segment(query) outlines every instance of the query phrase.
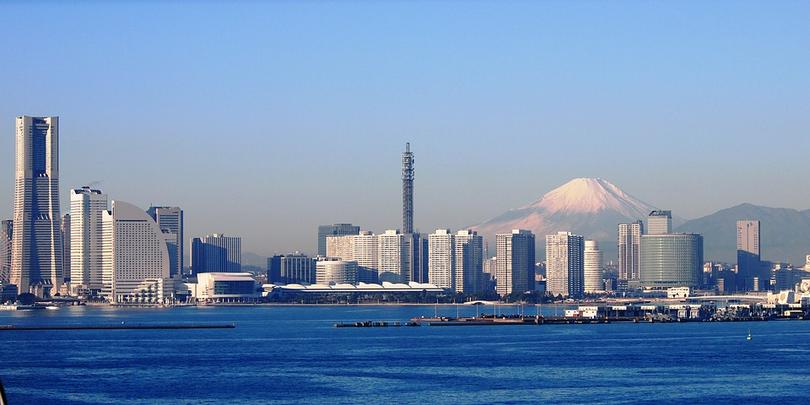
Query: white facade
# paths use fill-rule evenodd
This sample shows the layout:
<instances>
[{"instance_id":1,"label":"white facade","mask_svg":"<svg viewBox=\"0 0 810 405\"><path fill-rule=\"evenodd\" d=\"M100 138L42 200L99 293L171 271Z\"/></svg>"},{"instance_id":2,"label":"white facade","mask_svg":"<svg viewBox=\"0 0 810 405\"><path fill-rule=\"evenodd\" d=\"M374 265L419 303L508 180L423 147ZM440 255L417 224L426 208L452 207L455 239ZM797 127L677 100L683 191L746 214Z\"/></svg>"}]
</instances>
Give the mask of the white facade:
<instances>
[{"instance_id":1,"label":"white facade","mask_svg":"<svg viewBox=\"0 0 810 405\"><path fill-rule=\"evenodd\" d=\"M367 282L377 282L378 274L378 251L379 245L378 236L369 231L360 231L358 235L330 236L326 236L326 245L327 257L334 257L357 262L359 272L358 281Z\"/></svg>"},{"instance_id":2,"label":"white facade","mask_svg":"<svg viewBox=\"0 0 810 405\"><path fill-rule=\"evenodd\" d=\"M483 280L483 238L474 231L470 230L460 230L455 236L455 288L456 292L469 293L475 293L481 291Z\"/></svg>"},{"instance_id":3,"label":"white facade","mask_svg":"<svg viewBox=\"0 0 810 405\"><path fill-rule=\"evenodd\" d=\"M618 278L622 280L639 280L640 276L640 247L641 237L644 232L643 221L640 220L632 223L619 224L618 229Z\"/></svg>"},{"instance_id":4,"label":"white facade","mask_svg":"<svg viewBox=\"0 0 810 405\"><path fill-rule=\"evenodd\" d=\"M392 282L397 283L404 282L408 282L410 277L409 270L409 244L406 243L405 236L397 230L387 230L382 234L378 236L378 260L379 282Z\"/></svg>"},{"instance_id":5,"label":"white facade","mask_svg":"<svg viewBox=\"0 0 810 405\"><path fill-rule=\"evenodd\" d=\"M71 291L76 294L81 290L101 290L102 286L103 258L103 213L108 210L108 197L99 190L95 190L88 187L83 187L79 189L71 189L70 196L71 223L70 227L71 237L70 251L71 267Z\"/></svg>"},{"instance_id":6,"label":"white facade","mask_svg":"<svg viewBox=\"0 0 810 405\"><path fill-rule=\"evenodd\" d=\"M343 260L336 258L320 257L316 263L316 283L319 285L350 284L355 285L357 281L358 266L356 261Z\"/></svg>"},{"instance_id":7,"label":"white facade","mask_svg":"<svg viewBox=\"0 0 810 405\"><path fill-rule=\"evenodd\" d=\"M598 245L598 242L593 240L586 240L584 248L584 293L592 293L603 292L604 288L602 275L603 263L603 255Z\"/></svg>"},{"instance_id":8,"label":"white facade","mask_svg":"<svg viewBox=\"0 0 810 405\"><path fill-rule=\"evenodd\" d=\"M103 287L102 292L110 302L118 304L154 304L164 302L171 294L174 285L169 279L169 256L163 233L153 219L144 211L133 205L120 201L112 201L112 210L103 212L103 269L102 273Z\"/></svg>"},{"instance_id":9,"label":"white facade","mask_svg":"<svg viewBox=\"0 0 810 405\"><path fill-rule=\"evenodd\" d=\"M546 257L547 291L551 295L574 296L581 296L584 291L584 238L578 235L574 235L569 232L559 232L555 235L546 235Z\"/></svg>"},{"instance_id":10,"label":"white facade","mask_svg":"<svg viewBox=\"0 0 810 405\"><path fill-rule=\"evenodd\" d=\"M260 295L256 281L250 273L210 272L208 273L201 273L197 275L197 281L196 285L189 288L193 297L200 301L213 302L238 302L251 301L257 299Z\"/></svg>"},{"instance_id":11,"label":"white facade","mask_svg":"<svg viewBox=\"0 0 810 405\"><path fill-rule=\"evenodd\" d=\"M659 235L670 234L672 231L672 220L671 211L652 211L649 215L647 221L647 234L652 235Z\"/></svg>"},{"instance_id":12,"label":"white facade","mask_svg":"<svg viewBox=\"0 0 810 405\"><path fill-rule=\"evenodd\" d=\"M428 237L428 279L430 283L439 287L456 291L455 262L455 236L446 229L438 229Z\"/></svg>"}]
</instances>

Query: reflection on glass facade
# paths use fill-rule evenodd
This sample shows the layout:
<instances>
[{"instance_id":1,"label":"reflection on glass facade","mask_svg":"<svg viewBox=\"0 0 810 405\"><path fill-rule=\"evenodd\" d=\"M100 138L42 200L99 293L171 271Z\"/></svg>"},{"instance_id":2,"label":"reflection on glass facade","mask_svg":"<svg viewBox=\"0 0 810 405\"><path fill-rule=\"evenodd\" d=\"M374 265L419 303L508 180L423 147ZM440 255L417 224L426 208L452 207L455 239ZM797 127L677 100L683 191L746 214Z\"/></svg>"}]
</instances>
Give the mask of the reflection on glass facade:
<instances>
[{"instance_id":1,"label":"reflection on glass facade","mask_svg":"<svg viewBox=\"0 0 810 405\"><path fill-rule=\"evenodd\" d=\"M661 234L657 235L644 235L641 239L641 281L642 287L647 288L659 289L680 286L699 287L702 273L703 255L703 239L701 235L695 234Z\"/></svg>"}]
</instances>

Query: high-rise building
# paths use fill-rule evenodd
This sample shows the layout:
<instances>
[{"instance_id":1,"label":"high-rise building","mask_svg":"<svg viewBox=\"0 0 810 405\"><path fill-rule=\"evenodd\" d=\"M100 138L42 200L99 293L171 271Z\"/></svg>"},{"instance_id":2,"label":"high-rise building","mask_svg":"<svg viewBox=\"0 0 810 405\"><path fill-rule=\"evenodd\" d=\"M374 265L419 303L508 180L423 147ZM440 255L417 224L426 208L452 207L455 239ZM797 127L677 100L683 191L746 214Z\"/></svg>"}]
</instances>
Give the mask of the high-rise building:
<instances>
[{"instance_id":1,"label":"high-rise building","mask_svg":"<svg viewBox=\"0 0 810 405\"><path fill-rule=\"evenodd\" d=\"M584 293L592 293L603 292L605 289L602 275L603 265L603 256L597 241L591 240L586 240L584 248Z\"/></svg>"},{"instance_id":2,"label":"high-rise building","mask_svg":"<svg viewBox=\"0 0 810 405\"><path fill-rule=\"evenodd\" d=\"M146 211L156 222L164 234L170 234L166 236L170 259L170 277L178 277L182 276L184 268L184 227L183 210L179 207L157 206L152 206Z\"/></svg>"},{"instance_id":3,"label":"high-rise building","mask_svg":"<svg viewBox=\"0 0 810 405\"><path fill-rule=\"evenodd\" d=\"M71 216L69 213L62 216L61 226L62 244L63 250L62 254L63 258L63 286L70 281L71 271L71 251L70 253L71 245Z\"/></svg>"},{"instance_id":4,"label":"high-rise building","mask_svg":"<svg viewBox=\"0 0 810 405\"><path fill-rule=\"evenodd\" d=\"M555 235L546 235L546 258L547 292L552 295L579 297L584 293L584 237L567 232L559 232Z\"/></svg>"},{"instance_id":5,"label":"high-rise building","mask_svg":"<svg viewBox=\"0 0 810 405\"><path fill-rule=\"evenodd\" d=\"M455 273L456 269L455 250L455 237L448 229L438 229L428 237L429 243L429 274L428 278L430 282L438 287L454 291L456 291L456 278Z\"/></svg>"},{"instance_id":6,"label":"high-rise building","mask_svg":"<svg viewBox=\"0 0 810 405\"><path fill-rule=\"evenodd\" d=\"M428 274L428 269L422 267L423 260L421 256L423 255L423 246L422 235L418 233L403 234L403 241L405 245L405 251L407 256L404 261L408 281L423 282L427 282Z\"/></svg>"},{"instance_id":7,"label":"high-rise building","mask_svg":"<svg viewBox=\"0 0 810 405\"><path fill-rule=\"evenodd\" d=\"M169 280L169 254L162 231L147 213L134 205L120 201L112 201L112 210L104 211L102 219L104 236L103 245L102 293L114 304L155 304L164 302L171 297L173 285Z\"/></svg>"},{"instance_id":8,"label":"high-rise building","mask_svg":"<svg viewBox=\"0 0 810 405\"><path fill-rule=\"evenodd\" d=\"M618 278L621 280L639 280L640 255L640 243L641 237L644 233L643 221L639 220L631 223L618 224Z\"/></svg>"},{"instance_id":9,"label":"high-rise building","mask_svg":"<svg viewBox=\"0 0 810 405\"><path fill-rule=\"evenodd\" d=\"M402 155L402 219L403 223L402 230L403 234L411 234L414 232L413 223L413 216L414 212L413 201L414 186L413 188L414 176L414 155L410 150L410 144L406 142L406 147L405 151Z\"/></svg>"},{"instance_id":10,"label":"high-rise building","mask_svg":"<svg viewBox=\"0 0 810 405\"><path fill-rule=\"evenodd\" d=\"M342 260L338 258L321 257L316 260L316 280L317 284L325 285L340 284L357 284L357 262Z\"/></svg>"},{"instance_id":11,"label":"high-rise building","mask_svg":"<svg viewBox=\"0 0 810 405\"><path fill-rule=\"evenodd\" d=\"M651 235L670 234L672 230L672 218L671 211L665 210L657 210L650 213L647 220L647 233Z\"/></svg>"},{"instance_id":12,"label":"high-rise building","mask_svg":"<svg viewBox=\"0 0 810 405\"><path fill-rule=\"evenodd\" d=\"M11 283L17 285L19 293L30 292L42 297L50 295L61 287L64 278L62 256L61 218L59 192L58 117L41 117L19 116L16 120L16 175L14 213L14 229L12 247Z\"/></svg>"},{"instance_id":13,"label":"high-rise building","mask_svg":"<svg viewBox=\"0 0 810 405\"><path fill-rule=\"evenodd\" d=\"M13 225L13 220L4 220L0 222L0 283L8 285L10 277L12 245Z\"/></svg>"},{"instance_id":14,"label":"high-rise building","mask_svg":"<svg viewBox=\"0 0 810 405\"><path fill-rule=\"evenodd\" d=\"M641 263L640 272L641 286L648 289L666 289L672 287L680 287L685 286L695 288L699 287L702 281L703 263L703 239L701 235L695 234L653 234L641 236Z\"/></svg>"},{"instance_id":15,"label":"high-rise building","mask_svg":"<svg viewBox=\"0 0 810 405\"><path fill-rule=\"evenodd\" d=\"M318 228L318 256L326 256L326 236L334 236L355 235L360 232L360 228L361 227L346 223L340 223L342 224L320 225Z\"/></svg>"},{"instance_id":16,"label":"high-rise building","mask_svg":"<svg viewBox=\"0 0 810 405\"><path fill-rule=\"evenodd\" d=\"M514 229L510 234L496 234L496 252L497 262L496 277L497 281L496 290L499 295L504 296L516 292L526 292L534 289L535 275L535 236L531 231Z\"/></svg>"},{"instance_id":17,"label":"high-rise building","mask_svg":"<svg viewBox=\"0 0 810 405\"><path fill-rule=\"evenodd\" d=\"M192 273L196 274L210 272L228 272L237 273L241 272L241 237L226 236L222 234L214 234L199 238L192 239ZM171 238L171 234L167 234L164 238Z\"/></svg>"},{"instance_id":18,"label":"high-rise building","mask_svg":"<svg viewBox=\"0 0 810 405\"><path fill-rule=\"evenodd\" d=\"M483 238L476 231L468 230L461 230L456 233L455 238L455 290L462 293L473 294L482 291L483 283Z\"/></svg>"},{"instance_id":19,"label":"high-rise building","mask_svg":"<svg viewBox=\"0 0 810 405\"><path fill-rule=\"evenodd\" d=\"M737 287L744 291L760 290L759 285L755 285L754 279L761 280L766 280L769 278L767 272L763 272L760 251L760 221L756 220L739 220L737 223L737 246L738 282L742 283Z\"/></svg>"},{"instance_id":20,"label":"high-rise building","mask_svg":"<svg viewBox=\"0 0 810 405\"><path fill-rule=\"evenodd\" d=\"M390 282L401 283L410 281L410 274L409 270L411 267L409 261L413 255L410 254L411 246L406 240L406 236L397 230L387 230L382 234L378 236L378 263L379 278L380 282Z\"/></svg>"},{"instance_id":21,"label":"high-rise building","mask_svg":"<svg viewBox=\"0 0 810 405\"><path fill-rule=\"evenodd\" d=\"M315 264L315 260L298 252L292 254L282 255L276 255L268 259L268 280L273 283L290 284L313 284L317 281Z\"/></svg>"},{"instance_id":22,"label":"high-rise building","mask_svg":"<svg viewBox=\"0 0 810 405\"><path fill-rule=\"evenodd\" d=\"M103 256L103 213L108 210L108 196L99 191L86 186L78 189L71 189L70 194L71 226L71 274L71 292L75 294L81 294L92 291L100 292L102 288Z\"/></svg>"},{"instance_id":23,"label":"high-rise building","mask_svg":"<svg viewBox=\"0 0 810 405\"><path fill-rule=\"evenodd\" d=\"M495 290L497 283L496 279L497 267L497 257L491 257L483 261L483 271L482 288L481 286L483 292L491 292Z\"/></svg>"},{"instance_id":24,"label":"high-rise building","mask_svg":"<svg viewBox=\"0 0 810 405\"><path fill-rule=\"evenodd\" d=\"M356 261L358 265L358 282L375 283L378 281L378 268L377 264L378 256L378 237L369 231L360 231L358 235L334 236L326 236L327 252L326 257L334 257L349 261Z\"/></svg>"}]
</instances>

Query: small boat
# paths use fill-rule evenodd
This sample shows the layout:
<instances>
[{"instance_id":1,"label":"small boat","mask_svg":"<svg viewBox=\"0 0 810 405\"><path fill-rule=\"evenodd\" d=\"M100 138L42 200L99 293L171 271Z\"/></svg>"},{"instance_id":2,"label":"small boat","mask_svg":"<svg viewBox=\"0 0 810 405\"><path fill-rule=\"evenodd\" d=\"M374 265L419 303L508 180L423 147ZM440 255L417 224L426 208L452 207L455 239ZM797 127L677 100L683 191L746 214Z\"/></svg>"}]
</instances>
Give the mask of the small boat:
<instances>
[{"instance_id":1,"label":"small boat","mask_svg":"<svg viewBox=\"0 0 810 405\"><path fill-rule=\"evenodd\" d=\"M750 340L748 341L752 340L752 335L750 330L749 328L748 334L746 338L746 340Z\"/></svg>"}]
</instances>

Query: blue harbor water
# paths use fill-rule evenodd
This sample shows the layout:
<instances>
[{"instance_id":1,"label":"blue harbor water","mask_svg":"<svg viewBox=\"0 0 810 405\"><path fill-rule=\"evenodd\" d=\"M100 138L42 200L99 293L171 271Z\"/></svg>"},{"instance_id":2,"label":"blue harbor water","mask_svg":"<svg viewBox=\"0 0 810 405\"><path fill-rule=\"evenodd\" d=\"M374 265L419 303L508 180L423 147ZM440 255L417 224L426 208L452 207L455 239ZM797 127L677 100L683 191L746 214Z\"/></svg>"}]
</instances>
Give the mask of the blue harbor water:
<instances>
[{"instance_id":1,"label":"blue harbor water","mask_svg":"<svg viewBox=\"0 0 810 405\"><path fill-rule=\"evenodd\" d=\"M381 306L377 307L297 307L230 307L150 309L118 309L99 307L76 307L50 311L0 311L0 325L62 325L174 323L236 323L236 329L196 330L114 330L0 331L0 372L11 404L220 403L510 403L551 401L558 403L728 403L781 401L807 403L810 378L810 321L729 323L636 324L366 328L334 328L334 322L368 320L403 321L415 316L456 316L456 307ZM461 307L460 315L474 315L476 307ZM553 314L556 309L544 307L543 312ZM746 341L749 328L754 339Z\"/></svg>"}]
</instances>

